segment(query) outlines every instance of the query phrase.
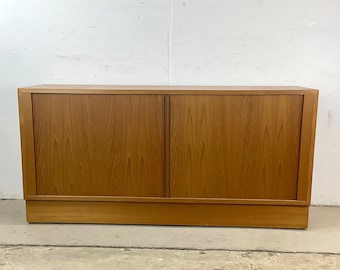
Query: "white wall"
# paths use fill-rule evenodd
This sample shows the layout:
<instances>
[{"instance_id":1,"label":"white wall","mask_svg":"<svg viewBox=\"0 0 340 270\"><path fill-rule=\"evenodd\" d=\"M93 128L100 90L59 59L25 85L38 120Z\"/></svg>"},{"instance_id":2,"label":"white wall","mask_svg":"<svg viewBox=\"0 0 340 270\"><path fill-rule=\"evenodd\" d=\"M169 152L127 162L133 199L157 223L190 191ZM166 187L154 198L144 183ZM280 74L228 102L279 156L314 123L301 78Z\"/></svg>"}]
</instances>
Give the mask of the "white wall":
<instances>
[{"instance_id":1,"label":"white wall","mask_svg":"<svg viewBox=\"0 0 340 270\"><path fill-rule=\"evenodd\" d=\"M312 200L313 204L340 205L340 1L334 0L235 0L231 1L223 0L96 0L0 0L0 198L22 198L20 148L16 87L45 83L121 84L266 85L301 85L320 89L319 109Z\"/></svg>"}]
</instances>

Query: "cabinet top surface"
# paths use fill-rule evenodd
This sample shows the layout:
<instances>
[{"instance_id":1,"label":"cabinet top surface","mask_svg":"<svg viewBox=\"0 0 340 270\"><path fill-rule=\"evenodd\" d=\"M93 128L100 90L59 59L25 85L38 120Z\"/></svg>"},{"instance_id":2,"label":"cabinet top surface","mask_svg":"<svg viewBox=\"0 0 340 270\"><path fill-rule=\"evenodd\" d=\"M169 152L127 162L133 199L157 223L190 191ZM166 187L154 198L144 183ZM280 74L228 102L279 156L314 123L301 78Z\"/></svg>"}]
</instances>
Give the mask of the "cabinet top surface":
<instances>
[{"instance_id":1,"label":"cabinet top surface","mask_svg":"<svg viewBox=\"0 0 340 270\"><path fill-rule=\"evenodd\" d=\"M308 92L315 94L319 90L296 86L175 86L137 85L86 85L46 84L19 88L19 91L23 92L42 93L93 93L108 93L117 94L121 93L130 94L185 94L194 94L195 91L198 94L211 94L215 93L226 94L240 93L241 90L243 94L262 94L260 93L269 94L287 94L308 94Z\"/></svg>"}]
</instances>

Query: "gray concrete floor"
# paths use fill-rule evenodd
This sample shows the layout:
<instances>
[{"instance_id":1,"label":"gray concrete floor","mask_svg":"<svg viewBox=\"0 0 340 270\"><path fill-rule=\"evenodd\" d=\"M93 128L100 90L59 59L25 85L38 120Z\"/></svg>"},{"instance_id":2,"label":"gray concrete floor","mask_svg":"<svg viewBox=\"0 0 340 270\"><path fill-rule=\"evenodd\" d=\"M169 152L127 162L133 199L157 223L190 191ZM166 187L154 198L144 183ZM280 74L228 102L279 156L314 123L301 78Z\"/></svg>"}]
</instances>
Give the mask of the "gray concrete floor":
<instances>
[{"instance_id":1,"label":"gray concrete floor","mask_svg":"<svg viewBox=\"0 0 340 270\"><path fill-rule=\"evenodd\" d=\"M340 269L340 208L334 207L311 207L310 214L310 224L308 230L261 229L209 227L151 226L113 225L29 224L25 223L25 213L24 200L0 200L0 269L91 269L95 267L99 269L210 269L214 270L223 269Z\"/></svg>"},{"instance_id":2,"label":"gray concrete floor","mask_svg":"<svg viewBox=\"0 0 340 270\"><path fill-rule=\"evenodd\" d=\"M66 247L0 247L0 270L25 269L43 270L50 269L70 269L75 270L79 269L84 270L91 269L119 269L138 270L157 269L189 270L193 269L208 270L251 270L263 270L316 269L329 269L340 270L340 256L335 255L315 254L282 253L262 252L210 251L176 250L170 250L126 249L104 248L88 248L80 247L74 248Z\"/></svg>"}]
</instances>

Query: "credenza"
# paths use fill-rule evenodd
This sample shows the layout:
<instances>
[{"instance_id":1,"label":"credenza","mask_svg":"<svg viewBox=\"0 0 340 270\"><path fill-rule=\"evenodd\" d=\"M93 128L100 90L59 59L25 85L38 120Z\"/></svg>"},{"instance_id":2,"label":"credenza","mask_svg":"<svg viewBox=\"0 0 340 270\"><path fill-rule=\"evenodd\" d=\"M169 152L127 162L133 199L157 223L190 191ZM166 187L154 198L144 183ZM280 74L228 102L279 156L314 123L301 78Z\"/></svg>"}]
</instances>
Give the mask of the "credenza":
<instances>
[{"instance_id":1,"label":"credenza","mask_svg":"<svg viewBox=\"0 0 340 270\"><path fill-rule=\"evenodd\" d=\"M308 211L310 206L318 90L299 87L241 86L117 86L95 85L41 85L18 89L21 138L24 196L25 201L27 222L53 223L155 224L168 225L233 226L287 228L306 228L308 224Z\"/></svg>"}]
</instances>

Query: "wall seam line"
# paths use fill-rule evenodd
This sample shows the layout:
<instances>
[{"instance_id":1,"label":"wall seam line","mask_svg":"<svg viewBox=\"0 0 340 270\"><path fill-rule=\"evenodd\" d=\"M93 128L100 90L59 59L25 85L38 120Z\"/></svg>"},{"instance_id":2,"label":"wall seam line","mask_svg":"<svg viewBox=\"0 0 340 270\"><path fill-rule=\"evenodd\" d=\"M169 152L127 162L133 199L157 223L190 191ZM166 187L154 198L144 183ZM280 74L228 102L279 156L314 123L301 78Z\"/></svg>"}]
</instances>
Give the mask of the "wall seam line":
<instances>
[{"instance_id":1,"label":"wall seam line","mask_svg":"<svg viewBox=\"0 0 340 270\"><path fill-rule=\"evenodd\" d=\"M173 16L173 0L169 0L170 2L170 16L169 20L170 20L169 24L168 41L168 85L170 85L172 80L171 71L172 67L171 63L172 55L171 47L172 49L172 34L173 28L172 30Z\"/></svg>"}]
</instances>

